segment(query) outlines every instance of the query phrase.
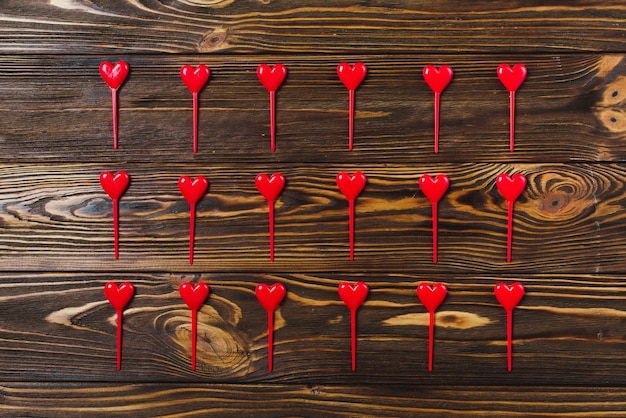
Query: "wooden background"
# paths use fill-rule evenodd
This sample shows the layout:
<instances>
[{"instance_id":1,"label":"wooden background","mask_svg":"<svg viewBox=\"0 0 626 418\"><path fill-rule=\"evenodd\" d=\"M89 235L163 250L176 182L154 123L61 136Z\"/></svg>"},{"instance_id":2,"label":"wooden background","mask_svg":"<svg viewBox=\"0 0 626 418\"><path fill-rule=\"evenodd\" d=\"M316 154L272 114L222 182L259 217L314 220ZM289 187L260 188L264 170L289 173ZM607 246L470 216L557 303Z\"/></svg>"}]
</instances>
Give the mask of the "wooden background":
<instances>
[{"instance_id":1,"label":"wooden background","mask_svg":"<svg viewBox=\"0 0 626 418\"><path fill-rule=\"evenodd\" d=\"M420 1L49 0L3 0L0 8L0 413L4 416L442 416L479 414L485 416L623 416L626 412L626 164L626 25L626 8L621 1ZM525 173L530 184L515 206L513 263L505 263L506 203L495 188L494 178L501 173ZM211 188L198 207L195 263L187 264L188 209L175 184L181 175L206 176ZM450 290L437 315L434 372L427 373L427 313L414 294L417 283L444 281ZM440 246L438 265L431 263L430 205L416 184L421 174L448 174L452 185L439 206ZM98 74L99 63L126 59L132 70L120 93L120 149L112 150L110 92ZM200 152L191 153L191 96L177 75L182 64L209 65L212 79L200 95ZM137 294L124 313L123 370L115 371L115 313L104 297L103 286L108 280L133 282ZM528 291L514 315L514 372L506 373L506 316L492 294L494 284L521 280ZM98 183L101 170L128 171L132 183L121 201L120 260L113 259L111 204ZM276 315L274 372L267 372L266 316L253 292L259 282L285 284L288 294ZM260 63L285 63L290 74L277 95L277 152L269 153L268 95L254 73ZM350 371L349 314L336 292L342 280L368 282L372 291L358 314L358 365ZM276 205L276 262L268 262L267 205L253 184L256 174L281 171L288 182ZM365 172L369 182L356 203L356 260L348 261L347 204L334 183L338 171ZM529 75L517 95L516 150L508 153L508 95L494 73L499 63L526 63ZM212 293L198 315L198 370L191 372L189 312L177 293L180 282L189 280L209 283ZM456 76L442 96L440 154L433 154L433 96L420 75L426 64L451 64ZM335 74L340 61L365 62L369 73L356 95L355 150L347 151L347 92Z\"/></svg>"}]
</instances>

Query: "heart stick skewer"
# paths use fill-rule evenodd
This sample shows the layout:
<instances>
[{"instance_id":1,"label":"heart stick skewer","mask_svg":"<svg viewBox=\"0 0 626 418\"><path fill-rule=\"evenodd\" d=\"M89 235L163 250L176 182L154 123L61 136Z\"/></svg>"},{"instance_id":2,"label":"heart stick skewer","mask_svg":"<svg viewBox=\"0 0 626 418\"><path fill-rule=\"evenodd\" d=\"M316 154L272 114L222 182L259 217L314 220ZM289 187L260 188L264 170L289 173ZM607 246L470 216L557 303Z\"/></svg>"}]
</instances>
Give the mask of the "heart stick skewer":
<instances>
[{"instance_id":1,"label":"heart stick skewer","mask_svg":"<svg viewBox=\"0 0 626 418\"><path fill-rule=\"evenodd\" d=\"M270 252L270 261L274 262L274 202L284 187L285 179L280 173L274 173L270 178L265 174L259 174L255 179L255 184L258 190L268 202L269 220L269 230Z\"/></svg>"},{"instance_id":2,"label":"heart stick skewer","mask_svg":"<svg viewBox=\"0 0 626 418\"><path fill-rule=\"evenodd\" d=\"M99 67L99 71L102 78L109 87L110 87L112 96L112 109L113 129L114 149L118 149L118 101L117 92L119 88L125 80L129 72L129 65L123 61L119 61L114 65L109 62L102 62Z\"/></svg>"},{"instance_id":3,"label":"heart stick skewer","mask_svg":"<svg viewBox=\"0 0 626 418\"><path fill-rule=\"evenodd\" d=\"M268 90L270 97L270 110L271 152L275 152L275 93L281 85L286 77L287 73L287 69L283 64L277 63L271 68L266 64L262 64L257 67L257 75L264 87Z\"/></svg>"},{"instance_id":4,"label":"heart stick skewer","mask_svg":"<svg viewBox=\"0 0 626 418\"><path fill-rule=\"evenodd\" d=\"M193 264L195 229L196 205L205 193L208 187L208 181L203 176L199 176L192 180L189 176L183 176L179 178L178 186L181 193L187 201L190 207L189 259L189 264Z\"/></svg>"},{"instance_id":5,"label":"heart stick skewer","mask_svg":"<svg viewBox=\"0 0 626 418\"><path fill-rule=\"evenodd\" d=\"M437 258L438 235L438 203L449 187L449 180L448 176L442 174L438 175L434 178L427 174L425 174L420 177L419 183L421 190L431 202L432 206L432 223L433 245L433 263L437 264L438 256Z\"/></svg>"},{"instance_id":6,"label":"heart stick skewer","mask_svg":"<svg viewBox=\"0 0 626 418\"><path fill-rule=\"evenodd\" d=\"M267 330L268 336L268 369L271 373L273 369L273 339L274 317L274 312L285 297L286 290L283 284L277 283L271 286L264 283L256 285L255 293L258 300L267 312L268 316L268 321L267 319L268 326Z\"/></svg>"},{"instance_id":7,"label":"heart stick skewer","mask_svg":"<svg viewBox=\"0 0 626 418\"><path fill-rule=\"evenodd\" d=\"M111 197L113 210L114 232L114 251L115 259L119 259L119 199L127 188L129 183L129 175L124 171L119 171L114 175L108 171L103 171L100 176L100 183L105 192Z\"/></svg>"},{"instance_id":8,"label":"heart stick skewer","mask_svg":"<svg viewBox=\"0 0 626 418\"><path fill-rule=\"evenodd\" d=\"M367 296L369 291L369 288L367 284L363 282L358 282L353 285L347 282L342 282L338 287L338 292L340 297L349 309L351 314L351 343L352 365L352 371L356 370L356 312Z\"/></svg>"},{"instance_id":9,"label":"heart stick skewer","mask_svg":"<svg viewBox=\"0 0 626 418\"><path fill-rule=\"evenodd\" d=\"M507 314L507 362L508 372L511 372L512 368L512 318L513 310L519 303L524 295L525 291L524 287L521 283L517 282L512 283L510 286L502 282L496 285L494 289L494 293L498 301L504 308Z\"/></svg>"},{"instance_id":10,"label":"heart stick skewer","mask_svg":"<svg viewBox=\"0 0 626 418\"><path fill-rule=\"evenodd\" d=\"M207 82L210 76L210 69L205 65L200 65L195 68L190 65L184 65L180 70L180 75L182 80L192 94L193 106L193 152L197 154L198 146L198 95Z\"/></svg>"},{"instance_id":11,"label":"heart stick skewer","mask_svg":"<svg viewBox=\"0 0 626 418\"><path fill-rule=\"evenodd\" d=\"M524 81L527 74L527 69L525 65L521 64L515 64L512 69L508 64L500 64L497 69L497 75L501 82L509 92L510 96L510 152L514 151L515 114L515 93Z\"/></svg>"},{"instance_id":12,"label":"heart stick skewer","mask_svg":"<svg viewBox=\"0 0 626 418\"><path fill-rule=\"evenodd\" d=\"M420 283L417 288L417 294L419 299L429 312L429 345L428 368L428 372L432 371L433 367L434 330L435 316L435 312L445 298L447 293L447 287L442 283L436 283L431 286L425 283Z\"/></svg>"},{"instance_id":13,"label":"heart stick skewer","mask_svg":"<svg viewBox=\"0 0 626 418\"><path fill-rule=\"evenodd\" d=\"M194 285L188 282L183 282L179 287L179 291L180 295L183 300L191 310L191 324L192 328L191 333L192 338L191 351L191 366L192 370L196 370L196 356L197 334L197 312L208 297L209 293L209 286L205 283L201 282Z\"/></svg>"},{"instance_id":14,"label":"heart stick skewer","mask_svg":"<svg viewBox=\"0 0 626 418\"><path fill-rule=\"evenodd\" d=\"M346 62L342 62L337 67L337 73L339 78L349 92L349 150L353 149L354 116L355 102L355 91L364 79L367 72L367 68L363 63L359 62L355 63L352 67Z\"/></svg>"},{"instance_id":15,"label":"heart stick skewer","mask_svg":"<svg viewBox=\"0 0 626 418\"><path fill-rule=\"evenodd\" d=\"M423 70L423 77L426 82L434 93L435 97L434 112L435 121L434 126L434 133L435 141L434 152L439 153L439 131L440 109L440 95L450 82L453 76L453 71L451 67L447 65L443 65L438 69L432 65L427 65Z\"/></svg>"},{"instance_id":16,"label":"heart stick skewer","mask_svg":"<svg viewBox=\"0 0 626 418\"><path fill-rule=\"evenodd\" d=\"M507 239L507 262L511 263L512 243L513 215L514 201L521 195L527 183L526 178L523 174L516 174L511 177L507 174L499 174L496 179L496 184L499 191L508 203L508 216Z\"/></svg>"},{"instance_id":17,"label":"heart stick skewer","mask_svg":"<svg viewBox=\"0 0 626 418\"><path fill-rule=\"evenodd\" d=\"M349 226L350 258L351 262L354 258L354 235L355 201L365 186L366 182L366 176L361 172L355 172L352 176L344 172L340 172L336 177L336 182L341 192L342 192L349 202Z\"/></svg>"},{"instance_id":18,"label":"heart stick skewer","mask_svg":"<svg viewBox=\"0 0 626 418\"><path fill-rule=\"evenodd\" d=\"M134 293L134 288L132 284L128 282L122 282L119 286L114 282L107 282L104 287L104 292L107 299L116 310L117 322L116 338L117 356L117 370L121 370L122 333L122 326L123 310L133 297Z\"/></svg>"}]
</instances>

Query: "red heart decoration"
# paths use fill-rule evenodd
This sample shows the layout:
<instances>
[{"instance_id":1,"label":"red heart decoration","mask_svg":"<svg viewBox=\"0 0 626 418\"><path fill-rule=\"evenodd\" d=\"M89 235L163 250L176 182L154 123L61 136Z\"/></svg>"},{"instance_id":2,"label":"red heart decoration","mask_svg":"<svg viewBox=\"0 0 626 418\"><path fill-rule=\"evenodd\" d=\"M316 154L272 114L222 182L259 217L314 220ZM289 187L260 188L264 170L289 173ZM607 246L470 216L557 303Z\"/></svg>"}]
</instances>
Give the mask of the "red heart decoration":
<instances>
[{"instance_id":1,"label":"red heart decoration","mask_svg":"<svg viewBox=\"0 0 626 418\"><path fill-rule=\"evenodd\" d=\"M266 89L271 92L275 92L281 85L286 77L287 73L287 68L282 64L278 63L271 67L266 64L259 65L256 72L259 79Z\"/></svg>"},{"instance_id":2,"label":"red heart decoration","mask_svg":"<svg viewBox=\"0 0 626 418\"><path fill-rule=\"evenodd\" d=\"M506 200L511 202L516 200L520 195L523 191L525 187L527 182L526 177L522 174L516 174L511 177L507 174L501 174L497 176L496 183L497 187L499 191L503 196Z\"/></svg>"},{"instance_id":3,"label":"red heart decoration","mask_svg":"<svg viewBox=\"0 0 626 418\"><path fill-rule=\"evenodd\" d=\"M497 75L501 82L509 92L513 92L517 90L525 80L527 73L527 69L525 65L521 64L515 64L512 69L508 64L500 64L497 68Z\"/></svg>"},{"instance_id":4,"label":"red heart decoration","mask_svg":"<svg viewBox=\"0 0 626 418\"><path fill-rule=\"evenodd\" d=\"M441 93L447 86L450 82L453 76L453 71L451 67L447 65L443 65L438 69L433 65L427 65L423 70L423 77L426 82L432 90L436 93Z\"/></svg>"},{"instance_id":5,"label":"red heart decoration","mask_svg":"<svg viewBox=\"0 0 626 418\"><path fill-rule=\"evenodd\" d=\"M445 298L447 294L447 287L442 283L436 283L431 286L426 283L420 283L417 288L417 294L419 299L429 312L434 312L438 308Z\"/></svg>"},{"instance_id":6,"label":"red heart decoration","mask_svg":"<svg viewBox=\"0 0 626 418\"><path fill-rule=\"evenodd\" d=\"M189 176L183 176L179 178L178 185L180 191L185 198L189 204L191 206L195 205L205 193L208 187L208 182L203 176L199 176L192 180Z\"/></svg>"},{"instance_id":7,"label":"red heart decoration","mask_svg":"<svg viewBox=\"0 0 626 418\"><path fill-rule=\"evenodd\" d=\"M436 203L440 200L447 190L449 186L449 180L448 176L441 174L433 178L433 177L427 174L425 174L420 177L419 184L421 189L424 194L432 203Z\"/></svg>"},{"instance_id":8,"label":"red heart decoration","mask_svg":"<svg viewBox=\"0 0 626 418\"><path fill-rule=\"evenodd\" d=\"M121 311L129 302L132 298L134 294L134 287L131 283L127 282L122 282L119 286L114 282L107 282L104 287L104 292L106 297L111 304L117 311Z\"/></svg>"},{"instance_id":9,"label":"red heart decoration","mask_svg":"<svg viewBox=\"0 0 626 418\"><path fill-rule=\"evenodd\" d=\"M188 282L183 282L179 287L179 292L183 300L191 310L197 311L202 305L207 298L209 294L209 286L205 283L199 282L195 286Z\"/></svg>"},{"instance_id":10,"label":"red heart decoration","mask_svg":"<svg viewBox=\"0 0 626 418\"><path fill-rule=\"evenodd\" d=\"M180 74L182 80L189 90L193 93L198 93L204 86L207 82L209 78L210 74L210 69L205 65L200 64L195 68L190 65L185 65L181 67Z\"/></svg>"},{"instance_id":11,"label":"red heart decoration","mask_svg":"<svg viewBox=\"0 0 626 418\"><path fill-rule=\"evenodd\" d=\"M257 298L267 312L271 312L275 311L278 305L280 304L284 297L286 292L284 285L277 283L269 287L266 283L262 283L257 285L255 292Z\"/></svg>"},{"instance_id":12,"label":"red heart decoration","mask_svg":"<svg viewBox=\"0 0 626 418\"><path fill-rule=\"evenodd\" d=\"M363 189L366 183L366 176L361 172L356 172L351 176L350 174L343 172L339 172L336 178L337 185L340 190L348 200L355 200L360 193Z\"/></svg>"},{"instance_id":13,"label":"red heart decoration","mask_svg":"<svg viewBox=\"0 0 626 418\"><path fill-rule=\"evenodd\" d=\"M259 192L264 196L267 201L271 202L275 201L278 196L282 190L285 184L285 179L281 173L274 173L270 178L265 174L259 174L255 179L255 184Z\"/></svg>"},{"instance_id":14,"label":"red heart decoration","mask_svg":"<svg viewBox=\"0 0 626 418\"><path fill-rule=\"evenodd\" d=\"M494 293L498 301L504 308L508 312L512 311L519 303L524 295L525 291L524 287L522 283L516 282L512 283L510 286L503 282L496 284L494 289Z\"/></svg>"},{"instance_id":15,"label":"red heart decoration","mask_svg":"<svg viewBox=\"0 0 626 418\"><path fill-rule=\"evenodd\" d=\"M102 78L110 88L114 89L118 89L125 80L129 72L129 65L123 61L119 61L114 65L109 62L102 62L99 67L99 71Z\"/></svg>"},{"instance_id":16,"label":"red heart decoration","mask_svg":"<svg viewBox=\"0 0 626 418\"><path fill-rule=\"evenodd\" d=\"M355 90L361 83L364 79L366 75L367 71L367 67L363 63L359 62L355 63L352 67L346 62L343 62L338 65L337 69L337 73L340 79L344 85L348 90Z\"/></svg>"},{"instance_id":17,"label":"red heart decoration","mask_svg":"<svg viewBox=\"0 0 626 418\"><path fill-rule=\"evenodd\" d=\"M338 287L338 292L340 297L347 306L351 311L356 311L366 298L368 294L369 288L367 284L363 282L358 282L353 285L347 282L342 282Z\"/></svg>"},{"instance_id":18,"label":"red heart decoration","mask_svg":"<svg viewBox=\"0 0 626 418\"><path fill-rule=\"evenodd\" d=\"M124 171L119 171L114 175L108 171L103 171L100 176L100 183L105 192L114 200L119 199L124 192L127 188L129 183L129 178L128 174Z\"/></svg>"}]
</instances>

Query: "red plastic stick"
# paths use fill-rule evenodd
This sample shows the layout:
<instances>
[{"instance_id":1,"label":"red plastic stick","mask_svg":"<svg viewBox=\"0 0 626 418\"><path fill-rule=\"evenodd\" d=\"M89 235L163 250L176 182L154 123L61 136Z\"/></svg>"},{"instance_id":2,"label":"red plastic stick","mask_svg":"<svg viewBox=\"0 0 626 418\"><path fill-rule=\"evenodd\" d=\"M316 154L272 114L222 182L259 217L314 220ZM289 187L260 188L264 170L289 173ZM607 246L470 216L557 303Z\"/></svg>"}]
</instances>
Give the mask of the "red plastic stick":
<instances>
[{"instance_id":1,"label":"red plastic stick","mask_svg":"<svg viewBox=\"0 0 626 418\"><path fill-rule=\"evenodd\" d=\"M439 131L440 109L440 95L450 82L453 76L453 71L451 67L443 64L439 69L432 65L427 65L423 70L423 75L424 79L434 93L435 97L434 113L435 119L434 133L435 139L435 148L434 152L438 154L439 148Z\"/></svg>"},{"instance_id":2,"label":"red plastic stick","mask_svg":"<svg viewBox=\"0 0 626 418\"><path fill-rule=\"evenodd\" d=\"M189 65L185 65L181 67L180 74L181 78L192 94L193 106L193 152L197 154L198 146L198 114L199 110L198 101L198 95L207 82L210 76L210 69L204 65L200 65L195 68Z\"/></svg>"},{"instance_id":3,"label":"red plastic stick","mask_svg":"<svg viewBox=\"0 0 626 418\"><path fill-rule=\"evenodd\" d=\"M277 283L271 286L262 283L257 286L255 292L257 298L267 312L268 324L267 332L268 334L268 370L273 371L273 339L274 317L274 312L285 296L286 290L283 284Z\"/></svg>"},{"instance_id":4,"label":"red plastic stick","mask_svg":"<svg viewBox=\"0 0 626 418\"><path fill-rule=\"evenodd\" d=\"M354 114L355 106L355 91L361 83L365 77L367 72L367 68L363 63L359 62L355 63L352 67L346 62L341 62L337 68L337 73L340 79L349 92L349 150L353 149Z\"/></svg>"},{"instance_id":5,"label":"red plastic stick","mask_svg":"<svg viewBox=\"0 0 626 418\"><path fill-rule=\"evenodd\" d=\"M188 282L183 282L179 287L179 292L183 300L191 310L191 324L192 328L191 332L192 336L191 351L191 366L192 370L196 370L196 356L197 334L197 312L205 301L209 294L209 286L205 283L201 282L194 285Z\"/></svg>"},{"instance_id":6,"label":"red plastic stick","mask_svg":"<svg viewBox=\"0 0 626 418\"><path fill-rule=\"evenodd\" d=\"M117 320L116 333L117 362L116 366L119 371L121 368L122 338L122 326L123 310L132 298L134 294L134 288L132 284L127 282L122 283L118 286L115 282L109 282L105 284L104 291L105 295L116 311Z\"/></svg>"},{"instance_id":7,"label":"red plastic stick","mask_svg":"<svg viewBox=\"0 0 626 418\"><path fill-rule=\"evenodd\" d=\"M351 345L352 371L356 370L356 312L366 298L369 291L369 288L367 284L363 282L358 282L353 285L346 282L341 282L338 288L339 295L350 311L351 315Z\"/></svg>"},{"instance_id":8,"label":"red plastic stick","mask_svg":"<svg viewBox=\"0 0 626 418\"><path fill-rule=\"evenodd\" d=\"M269 230L270 252L270 261L274 262L274 202L284 187L285 179L280 173L274 173L270 178L265 174L259 174L255 179L255 184L259 192L264 196L268 203L269 219Z\"/></svg>"},{"instance_id":9,"label":"red plastic stick","mask_svg":"<svg viewBox=\"0 0 626 418\"><path fill-rule=\"evenodd\" d=\"M428 370L432 372L433 366L434 331L435 319L435 311L446 297L447 291L447 287L442 283L436 283L432 286L425 283L420 283L417 288L417 293L418 297L422 303L427 309L429 313L429 357Z\"/></svg>"},{"instance_id":10,"label":"red plastic stick","mask_svg":"<svg viewBox=\"0 0 626 418\"><path fill-rule=\"evenodd\" d=\"M282 64L278 63L271 67L266 64L261 64L257 69L257 76L269 93L270 103L270 114L271 146L271 152L275 152L275 94L277 90L283 82L287 74L287 68Z\"/></svg>"},{"instance_id":11,"label":"red plastic stick","mask_svg":"<svg viewBox=\"0 0 626 418\"><path fill-rule=\"evenodd\" d=\"M189 245L189 264L193 264L193 256L195 232L195 228L196 204L206 192L208 185L208 181L203 176L199 176L192 180L189 176L183 176L179 178L178 185L179 189L184 197L187 201L190 207L190 222Z\"/></svg>"},{"instance_id":12,"label":"red plastic stick","mask_svg":"<svg viewBox=\"0 0 626 418\"><path fill-rule=\"evenodd\" d=\"M511 262L512 246L513 213L513 206L515 201L523 191L527 182L526 177L522 174L516 174L512 177L507 174L500 174L496 179L496 184L498 189L508 203L507 238L507 262Z\"/></svg>"},{"instance_id":13,"label":"red plastic stick","mask_svg":"<svg viewBox=\"0 0 626 418\"><path fill-rule=\"evenodd\" d=\"M497 74L501 82L509 92L510 98L510 152L514 152L515 112L515 93L524 81L527 74L527 69L525 65L521 64L515 64L512 68L506 64L500 64L497 69Z\"/></svg>"},{"instance_id":14,"label":"red plastic stick","mask_svg":"<svg viewBox=\"0 0 626 418\"><path fill-rule=\"evenodd\" d=\"M119 199L127 188L129 183L129 175L124 171L119 171L114 175L108 171L103 171L100 176L100 183L102 187L112 200L114 229L114 249L115 259L119 259Z\"/></svg>"},{"instance_id":15,"label":"red plastic stick","mask_svg":"<svg viewBox=\"0 0 626 418\"><path fill-rule=\"evenodd\" d=\"M118 149L118 103L117 92L119 88L125 80L129 72L129 66L125 61L120 61L115 64L108 62L103 62L100 64L99 71L102 78L111 89L112 99L113 134L114 144L114 149Z\"/></svg>"},{"instance_id":16,"label":"red plastic stick","mask_svg":"<svg viewBox=\"0 0 626 418\"><path fill-rule=\"evenodd\" d=\"M517 282L510 285L510 286L502 282L496 285L494 289L494 294L507 313L507 368L510 373L512 369L512 326L513 310L519 303L524 295L525 291L524 287L521 283Z\"/></svg>"},{"instance_id":17,"label":"red plastic stick","mask_svg":"<svg viewBox=\"0 0 626 418\"><path fill-rule=\"evenodd\" d=\"M354 258L354 235L355 201L357 197L363 189L366 183L366 176L361 172L355 172L352 176L344 172L340 172L336 178L337 185L349 202L349 234L350 256L351 262Z\"/></svg>"},{"instance_id":18,"label":"red plastic stick","mask_svg":"<svg viewBox=\"0 0 626 418\"><path fill-rule=\"evenodd\" d=\"M420 177L419 184L422 191L431 202L432 206L432 223L433 245L433 263L437 264L438 226L438 202L446 192L449 186L449 178L443 174L438 175L434 178L427 174Z\"/></svg>"}]
</instances>

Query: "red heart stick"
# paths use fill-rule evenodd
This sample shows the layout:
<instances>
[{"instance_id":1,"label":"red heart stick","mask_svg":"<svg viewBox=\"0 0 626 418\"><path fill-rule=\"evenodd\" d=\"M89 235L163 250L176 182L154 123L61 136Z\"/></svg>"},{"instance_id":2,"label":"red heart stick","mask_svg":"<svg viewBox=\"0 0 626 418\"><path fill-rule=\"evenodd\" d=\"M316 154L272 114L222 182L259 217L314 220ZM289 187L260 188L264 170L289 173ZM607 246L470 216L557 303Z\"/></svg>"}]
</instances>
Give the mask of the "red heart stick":
<instances>
[{"instance_id":1,"label":"red heart stick","mask_svg":"<svg viewBox=\"0 0 626 418\"><path fill-rule=\"evenodd\" d=\"M525 65L521 64L515 64L512 69L508 64L500 64L497 69L497 75L501 82L510 93L510 152L514 152L515 109L515 93L524 81L527 74L527 69Z\"/></svg>"},{"instance_id":2,"label":"red heart stick","mask_svg":"<svg viewBox=\"0 0 626 418\"><path fill-rule=\"evenodd\" d=\"M115 259L119 259L119 199L127 188L129 183L129 175L124 171L119 171L114 175L108 171L103 171L100 176L100 183L105 192L111 197L113 206L114 234L114 249Z\"/></svg>"},{"instance_id":3,"label":"red heart stick","mask_svg":"<svg viewBox=\"0 0 626 418\"><path fill-rule=\"evenodd\" d=\"M134 288L132 284L128 282L121 283L119 286L114 282L107 282L104 287L104 292L107 299L116 310L117 322L117 370L121 370L122 329L122 324L123 310L132 298L134 294Z\"/></svg>"},{"instance_id":4,"label":"red heart stick","mask_svg":"<svg viewBox=\"0 0 626 418\"><path fill-rule=\"evenodd\" d=\"M257 75L262 84L268 91L270 95L270 119L271 141L271 152L275 152L275 94L277 90L283 82L287 74L287 68L282 64L278 63L271 67L266 64L259 65L257 69Z\"/></svg>"},{"instance_id":5,"label":"red heart stick","mask_svg":"<svg viewBox=\"0 0 626 418\"><path fill-rule=\"evenodd\" d=\"M355 63L352 67L346 62L342 62L337 67L337 73L339 78L349 92L349 150L353 149L354 114L355 103L355 91L365 77L367 72L367 68L363 63L359 62Z\"/></svg>"},{"instance_id":6,"label":"red heart stick","mask_svg":"<svg viewBox=\"0 0 626 418\"><path fill-rule=\"evenodd\" d=\"M181 193L187 201L190 207L190 227L189 250L189 264L193 264L193 255L195 231L195 221L196 213L195 215L196 204L205 193L208 187L208 181L203 176L199 176L192 180L189 176L183 176L179 178L178 186Z\"/></svg>"},{"instance_id":7,"label":"red heart stick","mask_svg":"<svg viewBox=\"0 0 626 418\"><path fill-rule=\"evenodd\" d=\"M270 252L270 261L274 262L274 202L284 187L285 179L280 173L274 173L270 178L265 174L259 174L255 179L255 184L259 192L264 196L268 203L269 217L269 230Z\"/></svg>"},{"instance_id":8,"label":"red heart stick","mask_svg":"<svg viewBox=\"0 0 626 418\"><path fill-rule=\"evenodd\" d=\"M519 303L524 295L525 290L523 285L519 282L515 282L509 286L505 283L501 282L496 285L494 289L494 293L498 301L504 308L507 314L507 345L508 371L511 372L512 368L512 316L513 310Z\"/></svg>"},{"instance_id":9,"label":"red heart stick","mask_svg":"<svg viewBox=\"0 0 626 418\"><path fill-rule=\"evenodd\" d=\"M286 291L285 287L279 283L269 286L266 284L262 283L257 285L255 292L258 300L267 312L268 316L268 369L271 373L273 369L273 328L274 312L282 301L285 295Z\"/></svg>"},{"instance_id":10,"label":"red heart stick","mask_svg":"<svg viewBox=\"0 0 626 418\"><path fill-rule=\"evenodd\" d=\"M361 172L355 172L352 176L349 174L341 171L336 177L336 182L341 192L342 192L349 202L349 226L350 258L351 262L354 258L354 235L355 201L357 197L363 189L366 183L366 176Z\"/></svg>"},{"instance_id":11,"label":"red heart stick","mask_svg":"<svg viewBox=\"0 0 626 418\"><path fill-rule=\"evenodd\" d=\"M193 106L193 152L197 154L198 144L198 95L208 80L210 75L210 69L204 65L200 65L195 68L190 65L184 65L180 70L180 75L182 80L192 94Z\"/></svg>"},{"instance_id":12,"label":"red heart stick","mask_svg":"<svg viewBox=\"0 0 626 418\"><path fill-rule=\"evenodd\" d=\"M434 93L435 97L434 113L435 119L434 127L435 145L434 153L438 153L439 149L439 129L440 111L439 113L440 105L440 95L450 82L453 76L453 71L451 67L447 65L442 65L439 69L432 65L427 65L423 70L423 77L426 82Z\"/></svg>"},{"instance_id":13,"label":"red heart stick","mask_svg":"<svg viewBox=\"0 0 626 418\"><path fill-rule=\"evenodd\" d=\"M419 299L429 312L429 357L428 370L432 372L433 364L434 330L435 311L443 301L445 299L447 292L447 287L442 283L436 283L431 286L425 283L420 283L417 288L417 294Z\"/></svg>"},{"instance_id":14,"label":"red heart stick","mask_svg":"<svg viewBox=\"0 0 626 418\"><path fill-rule=\"evenodd\" d=\"M500 174L496 180L496 184L499 191L508 203L508 220L507 243L507 262L511 262L512 243L513 215L513 206L515 201L523 191L526 185L526 177L522 174L516 174L511 177L507 174Z\"/></svg>"},{"instance_id":15,"label":"red heart stick","mask_svg":"<svg viewBox=\"0 0 626 418\"><path fill-rule=\"evenodd\" d=\"M433 244L433 263L437 264L437 252L438 234L437 230L438 218L437 214L438 210L438 203L449 187L449 179L445 174L438 175L434 178L427 174L425 174L420 177L419 184L421 189L425 196L431 201L432 207L432 222Z\"/></svg>"},{"instance_id":16,"label":"red heart stick","mask_svg":"<svg viewBox=\"0 0 626 418\"><path fill-rule=\"evenodd\" d=\"M201 282L196 284L195 286L188 282L183 282L179 287L179 291L180 295L183 300L191 310L192 339L191 358L192 370L196 370L196 356L197 334L197 312L209 295L209 288L207 284Z\"/></svg>"},{"instance_id":17,"label":"red heart stick","mask_svg":"<svg viewBox=\"0 0 626 418\"><path fill-rule=\"evenodd\" d=\"M369 288L367 284L363 282L358 282L353 285L347 282L342 282L338 287L338 292L340 297L349 309L351 314L351 341L352 363L352 370L356 370L356 312L368 295Z\"/></svg>"},{"instance_id":18,"label":"red heart stick","mask_svg":"<svg viewBox=\"0 0 626 418\"><path fill-rule=\"evenodd\" d=\"M99 67L99 71L102 78L111 89L112 97L113 132L114 138L114 149L118 149L118 119L117 92L119 88L125 80L129 72L129 65L123 61L119 61L114 65L109 62L102 62Z\"/></svg>"}]
</instances>

